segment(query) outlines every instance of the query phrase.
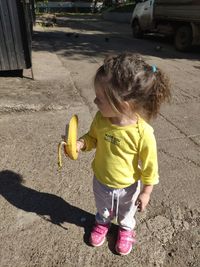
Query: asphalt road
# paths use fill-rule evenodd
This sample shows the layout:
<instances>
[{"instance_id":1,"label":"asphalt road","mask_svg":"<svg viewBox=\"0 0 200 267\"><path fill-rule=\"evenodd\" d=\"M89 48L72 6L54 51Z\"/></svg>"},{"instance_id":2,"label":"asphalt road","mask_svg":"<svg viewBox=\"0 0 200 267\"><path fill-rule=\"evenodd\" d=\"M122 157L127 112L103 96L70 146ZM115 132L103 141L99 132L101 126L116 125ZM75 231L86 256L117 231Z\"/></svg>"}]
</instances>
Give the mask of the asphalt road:
<instances>
[{"instance_id":1,"label":"asphalt road","mask_svg":"<svg viewBox=\"0 0 200 267\"><path fill-rule=\"evenodd\" d=\"M34 30L33 43L33 69L35 80L31 80L31 70L25 70L23 79L15 77L0 78L0 140L1 144L0 157L0 266L29 266L126 266L149 267L153 266L200 267L200 207L200 185L199 181L200 173L200 93L199 89L200 79L200 55L198 47L186 54L175 51L172 43L160 37L148 36L143 40L132 39L130 25L103 21L98 17L73 15L57 19L57 25L51 28L37 25ZM117 53L123 51L130 51L142 54L150 64L155 64L164 70L170 77L173 97L170 105L165 105L156 121L152 122L158 142L158 150L160 174L160 184L156 186L148 209L143 213L137 215L137 244L131 254L123 258L115 254L114 247L117 228L113 225L106 242L101 248L93 248L88 245L89 231L94 221L95 209L92 192L92 173L90 165L94 153L82 153L76 162L63 157L63 168L60 173L57 169L57 145L64 133L65 125L72 115L76 113L79 117L79 136L87 130L97 109L93 103L94 93L92 80L96 70L103 60L104 56L110 53Z\"/></svg>"}]
</instances>

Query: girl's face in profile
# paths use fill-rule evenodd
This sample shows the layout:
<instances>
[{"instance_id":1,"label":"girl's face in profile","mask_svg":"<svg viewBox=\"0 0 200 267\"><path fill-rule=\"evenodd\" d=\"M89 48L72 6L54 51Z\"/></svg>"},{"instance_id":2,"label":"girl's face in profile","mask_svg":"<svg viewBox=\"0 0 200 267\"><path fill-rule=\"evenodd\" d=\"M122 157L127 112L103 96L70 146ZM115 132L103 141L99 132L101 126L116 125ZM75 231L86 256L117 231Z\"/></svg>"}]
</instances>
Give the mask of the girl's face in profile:
<instances>
[{"instance_id":1,"label":"girl's face in profile","mask_svg":"<svg viewBox=\"0 0 200 267\"><path fill-rule=\"evenodd\" d=\"M99 86L101 85L96 85L95 88L95 92L96 96L94 100L94 102L97 106L103 117L115 117L116 115L116 114L112 108L106 96L102 87Z\"/></svg>"}]
</instances>

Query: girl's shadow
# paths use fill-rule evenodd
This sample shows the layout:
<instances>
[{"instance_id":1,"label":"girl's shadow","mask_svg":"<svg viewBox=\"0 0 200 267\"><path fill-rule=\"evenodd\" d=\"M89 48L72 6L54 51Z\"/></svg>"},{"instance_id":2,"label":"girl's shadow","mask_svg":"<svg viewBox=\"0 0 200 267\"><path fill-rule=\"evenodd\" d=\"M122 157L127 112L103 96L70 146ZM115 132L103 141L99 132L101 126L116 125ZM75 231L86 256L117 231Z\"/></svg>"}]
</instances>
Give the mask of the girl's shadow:
<instances>
[{"instance_id":1,"label":"girl's shadow","mask_svg":"<svg viewBox=\"0 0 200 267\"><path fill-rule=\"evenodd\" d=\"M25 211L29 212L33 212L42 217L42 218L67 230L66 228L61 225L65 222L79 226L84 228L85 232L84 239L85 243L88 244L88 239L90 231L94 222L94 215L91 214L77 207L71 205L61 198L55 195L36 191L36 190L23 186L23 179L21 175L9 170L5 170L0 172L0 194L9 202L14 206Z\"/></svg>"}]
</instances>

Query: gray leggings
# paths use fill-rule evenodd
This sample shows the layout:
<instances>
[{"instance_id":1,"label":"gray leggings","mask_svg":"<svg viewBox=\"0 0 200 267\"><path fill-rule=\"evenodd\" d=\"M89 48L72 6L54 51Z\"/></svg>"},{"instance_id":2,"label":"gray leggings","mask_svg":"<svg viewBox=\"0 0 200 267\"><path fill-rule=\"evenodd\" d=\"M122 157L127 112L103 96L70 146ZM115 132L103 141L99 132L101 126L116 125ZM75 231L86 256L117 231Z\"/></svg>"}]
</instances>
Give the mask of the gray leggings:
<instances>
[{"instance_id":1,"label":"gray leggings","mask_svg":"<svg viewBox=\"0 0 200 267\"><path fill-rule=\"evenodd\" d=\"M128 187L120 189L111 188L106 186L101 183L94 176L93 181L93 188L96 205L97 210L96 219L97 223L104 224L110 223L114 218L116 218L118 225L124 229L129 230L134 229L136 223L134 218L137 208L135 202L140 192L140 181L139 181Z\"/></svg>"}]
</instances>

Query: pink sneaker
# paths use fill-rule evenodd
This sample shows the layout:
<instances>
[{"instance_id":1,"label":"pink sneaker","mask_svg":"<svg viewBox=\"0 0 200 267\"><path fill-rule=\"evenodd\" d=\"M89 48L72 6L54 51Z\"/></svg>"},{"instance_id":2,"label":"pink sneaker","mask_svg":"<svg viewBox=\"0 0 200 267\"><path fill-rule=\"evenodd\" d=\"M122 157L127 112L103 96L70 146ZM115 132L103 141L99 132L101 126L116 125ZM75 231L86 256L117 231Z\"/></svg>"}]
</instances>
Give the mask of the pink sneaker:
<instances>
[{"instance_id":1,"label":"pink sneaker","mask_svg":"<svg viewBox=\"0 0 200 267\"><path fill-rule=\"evenodd\" d=\"M134 231L128 230L127 230L120 228L118 233L118 237L115 248L118 254L119 253L121 255L126 255L130 253L132 249L132 245L136 243L136 241L135 236L136 236Z\"/></svg>"},{"instance_id":2,"label":"pink sneaker","mask_svg":"<svg viewBox=\"0 0 200 267\"><path fill-rule=\"evenodd\" d=\"M91 231L90 242L91 245L96 247L100 246L104 243L105 239L106 236L109 229L109 224L104 225L96 223L96 224L93 228L92 233Z\"/></svg>"}]
</instances>

